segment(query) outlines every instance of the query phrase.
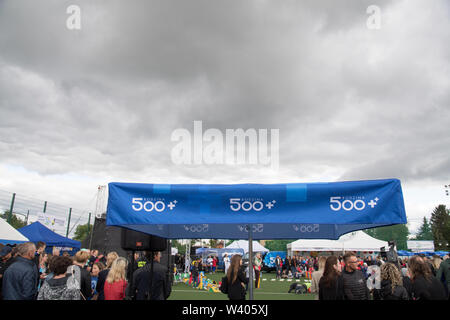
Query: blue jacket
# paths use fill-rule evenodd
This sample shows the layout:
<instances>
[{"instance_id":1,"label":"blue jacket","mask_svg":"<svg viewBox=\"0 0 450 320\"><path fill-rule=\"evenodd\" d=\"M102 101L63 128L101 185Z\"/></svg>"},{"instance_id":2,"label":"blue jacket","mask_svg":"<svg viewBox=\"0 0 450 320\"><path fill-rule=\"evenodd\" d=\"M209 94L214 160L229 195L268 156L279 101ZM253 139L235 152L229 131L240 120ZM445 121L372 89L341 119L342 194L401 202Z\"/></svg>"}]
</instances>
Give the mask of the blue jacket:
<instances>
[{"instance_id":1,"label":"blue jacket","mask_svg":"<svg viewBox=\"0 0 450 320\"><path fill-rule=\"evenodd\" d=\"M13 264L11 264L4 274L3 280L2 291L4 300L33 300L36 298L39 275L35 263L31 260L18 256Z\"/></svg>"}]
</instances>

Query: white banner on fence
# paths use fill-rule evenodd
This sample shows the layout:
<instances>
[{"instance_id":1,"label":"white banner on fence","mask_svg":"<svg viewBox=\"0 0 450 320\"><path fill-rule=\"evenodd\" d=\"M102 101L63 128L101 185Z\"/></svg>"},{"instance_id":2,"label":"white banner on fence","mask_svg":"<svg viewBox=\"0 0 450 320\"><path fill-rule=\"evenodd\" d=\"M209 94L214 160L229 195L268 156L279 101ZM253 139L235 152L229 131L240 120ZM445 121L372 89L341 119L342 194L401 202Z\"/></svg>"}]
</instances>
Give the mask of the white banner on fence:
<instances>
[{"instance_id":1,"label":"white banner on fence","mask_svg":"<svg viewBox=\"0 0 450 320\"><path fill-rule=\"evenodd\" d=\"M49 229L56 230L62 229L66 227L66 219L64 219L53 216L43 213L39 213L37 215L38 217L38 221L42 224L49 228Z\"/></svg>"}]
</instances>

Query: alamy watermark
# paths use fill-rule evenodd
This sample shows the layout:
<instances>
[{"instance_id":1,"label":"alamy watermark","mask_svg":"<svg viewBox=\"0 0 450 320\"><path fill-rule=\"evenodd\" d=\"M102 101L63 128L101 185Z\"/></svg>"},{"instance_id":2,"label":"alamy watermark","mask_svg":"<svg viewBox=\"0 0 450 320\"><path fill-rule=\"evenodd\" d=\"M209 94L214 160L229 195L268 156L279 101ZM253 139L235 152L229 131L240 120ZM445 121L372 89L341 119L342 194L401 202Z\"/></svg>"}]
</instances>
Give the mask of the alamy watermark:
<instances>
[{"instance_id":1,"label":"alamy watermark","mask_svg":"<svg viewBox=\"0 0 450 320\"><path fill-rule=\"evenodd\" d=\"M182 128L177 129L172 132L171 141L178 143L172 148L171 155L172 162L175 164L197 165L202 164L212 165L216 164L237 165L259 165L270 166L274 170L278 170L279 166L279 129L270 129L270 135L268 129L233 129L226 129L224 134L220 129L210 128L203 132L203 125L202 121L194 121L193 135L189 130ZM268 140L270 136L270 147Z\"/></svg>"},{"instance_id":2,"label":"alamy watermark","mask_svg":"<svg viewBox=\"0 0 450 320\"><path fill-rule=\"evenodd\" d=\"M366 13L371 15L367 18L366 24L367 28L371 30L377 30L381 28L381 9L379 6L375 5L371 5L367 7L366 12Z\"/></svg>"},{"instance_id":3,"label":"alamy watermark","mask_svg":"<svg viewBox=\"0 0 450 320\"><path fill-rule=\"evenodd\" d=\"M71 5L67 7L66 12L69 16L66 21L66 25L67 29L72 30L80 30L81 28L81 8L77 5Z\"/></svg>"}]
</instances>

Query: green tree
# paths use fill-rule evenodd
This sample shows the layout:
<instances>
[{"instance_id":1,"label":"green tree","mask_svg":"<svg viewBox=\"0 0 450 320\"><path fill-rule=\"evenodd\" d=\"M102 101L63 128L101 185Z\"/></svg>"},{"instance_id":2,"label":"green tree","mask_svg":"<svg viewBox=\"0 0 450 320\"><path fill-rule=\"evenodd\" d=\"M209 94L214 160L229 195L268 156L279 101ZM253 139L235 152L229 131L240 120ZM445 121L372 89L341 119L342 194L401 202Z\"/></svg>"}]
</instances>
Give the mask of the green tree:
<instances>
[{"instance_id":1,"label":"green tree","mask_svg":"<svg viewBox=\"0 0 450 320\"><path fill-rule=\"evenodd\" d=\"M216 248L218 243L218 240L216 239L211 239L210 238L209 243L210 248Z\"/></svg>"},{"instance_id":2,"label":"green tree","mask_svg":"<svg viewBox=\"0 0 450 320\"><path fill-rule=\"evenodd\" d=\"M417 233L415 237L415 240L433 240L433 234L432 230L431 225L428 221L426 217L424 217L423 220L423 222Z\"/></svg>"},{"instance_id":3,"label":"green tree","mask_svg":"<svg viewBox=\"0 0 450 320\"><path fill-rule=\"evenodd\" d=\"M450 246L450 211L446 209L446 205L438 205L432 213L430 221L434 240L435 250L448 250Z\"/></svg>"},{"instance_id":4,"label":"green tree","mask_svg":"<svg viewBox=\"0 0 450 320\"><path fill-rule=\"evenodd\" d=\"M177 248L178 252L178 253L182 255L186 253L186 245L181 244L180 242L176 240L172 240L171 245L173 248Z\"/></svg>"},{"instance_id":5,"label":"green tree","mask_svg":"<svg viewBox=\"0 0 450 320\"><path fill-rule=\"evenodd\" d=\"M265 246L268 250L273 251L287 251L287 244L292 242L294 240L268 240L267 242L266 240Z\"/></svg>"},{"instance_id":6,"label":"green tree","mask_svg":"<svg viewBox=\"0 0 450 320\"><path fill-rule=\"evenodd\" d=\"M74 240L81 241L85 240L89 235L89 232L92 230L93 226L91 225L86 224L84 225L78 225L75 231L75 235L73 238Z\"/></svg>"},{"instance_id":7,"label":"green tree","mask_svg":"<svg viewBox=\"0 0 450 320\"><path fill-rule=\"evenodd\" d=\"M26 221L22 220L19 218L14 214L13 213L11 217L11 221L10 225L17 229L21 228L27 225ZM5 214L0 214L0 217L4 219L6 221L8 220L9 210L4 213Z\"/></svg>"},{"instance_id":8,"label":"green tree","mask_svg":"<svg viewBox=\"0 0 450 320\"><path fill-rule=\"evenodd\" d=\"M397 250L407 250L407 243L409 232L407 225L401 224L395 225L364 230L368 234L373 237L380 240L387 241L395 241L397 245Z\"/></svg>"}]
</instances>

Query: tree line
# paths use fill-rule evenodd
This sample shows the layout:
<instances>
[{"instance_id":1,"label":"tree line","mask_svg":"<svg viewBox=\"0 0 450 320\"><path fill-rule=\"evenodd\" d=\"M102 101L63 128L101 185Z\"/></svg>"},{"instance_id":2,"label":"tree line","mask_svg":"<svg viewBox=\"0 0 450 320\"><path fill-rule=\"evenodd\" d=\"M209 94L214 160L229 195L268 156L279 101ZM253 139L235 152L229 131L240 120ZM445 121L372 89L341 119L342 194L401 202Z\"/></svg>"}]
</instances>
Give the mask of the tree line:
<instances>
[{"instance_id":1,"label":"tree line","mask_svg":"<svg viewBox=\"0 0 450 320\"><path fill-rule=\"evenodd\" d=\"M427 240L434 241L435 251L450 251L450 210L444 205L438 205L433 211L429 220L425 216L417 234L410 240ZM410 232L407 225L394 225L392 226L382 227L364 230L369 235L380 240L387 241L396 241L398 250L407 250L407 241L410 235ZM264 246L271 251L285 251L287 243L292 242L292 240L268 240ZM92 225L84 224L86 225L78 225L75 232L74 240L82 241L89 236L89 230L92 230ZM13 214L11 217L11 225L17 229L26 226L26 222ZM173 239L172 246L177 247L179 251L184 253L186 247ZM217 240L211 239L209 245L214 248L217 244ZM0 217L7 220L9 212L5 211ZM225 246L232 242L228 241ZM193 243L196 239L192 239Z\"/></svg>"}]
</instances>

